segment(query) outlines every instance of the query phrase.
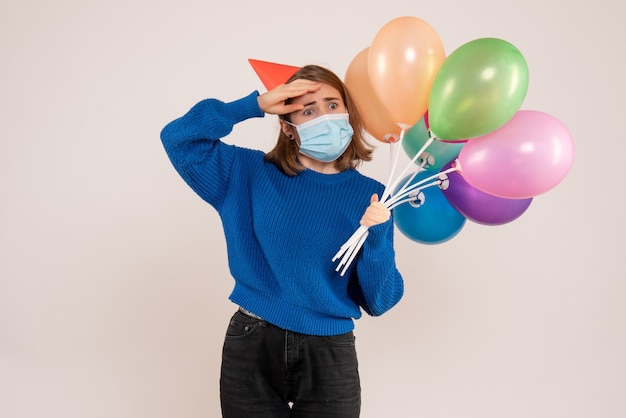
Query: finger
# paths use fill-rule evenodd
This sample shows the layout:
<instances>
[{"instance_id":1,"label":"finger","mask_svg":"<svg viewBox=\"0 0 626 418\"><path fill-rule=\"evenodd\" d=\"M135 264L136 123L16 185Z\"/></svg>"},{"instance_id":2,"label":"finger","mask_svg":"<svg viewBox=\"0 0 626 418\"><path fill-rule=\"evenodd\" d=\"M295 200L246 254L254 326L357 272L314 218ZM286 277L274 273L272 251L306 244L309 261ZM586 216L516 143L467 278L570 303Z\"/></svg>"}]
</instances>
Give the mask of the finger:
<instances>
[{"instance_id":1,"label":"finger","mask_svg":"<svg viewBox=\"0 0 626 418\"><path fill-rule=\"evenodd\" d=\"M317 82L313 82L308 80L295 80L295 81L286 85L287 89L286 89L285 93L288 94L289 98L293 98L301 96L311 92L318 91L321 87L321 83Z\"/></svg>"},{"instance_id":2,"label":"finger","mask_svg":"<svg viewBox=\"0 0 626 418\"><path fill-rule=\"evenodd\" d=\"M283 99L291 97L295 97L320 88L321 84L316 82L312 82L307 80L297 80L293 82L286 84L281 84L275 87L271 90L267 92L272 94L277 97L282 97Z\"/></svg>"},{"instance_id":3,"label":"finger","mask_svg":"<svg viewBox=\"0 0 626 418\"><path fill-rule=\"evenodd\" d=\"M290 104L288 105L284 105L282 109L281 110L281 114L288 114L304 109L304 106L301 104Z\"/></svg>"},{"instance_id":4,"label":"finger","mask_svg":"<svg viewBox=\"0 0 626 418\"><path fill-rule=\"evenodd\" d=\"M369 211L371 214L379 219L385 220L389 218L390 216L390 212L388 208L387 208L383 205L379 203L376 203L371 206Z\"/></svg>"},{"instance_id":5,"label":"finger","mask_svg":"<svg viewBox=\"0 0 626 418\"><path fill-rule=\"evenodd\" d=\"M320 82L304 79L297 79L286 85L293 86L304 86L308 87L317 88L322 85L321 84Z\"/></svg>"},{"instance_id":6,"label":"finger","mask_svg":"<svg viewBox=\"0 0 626 418\"><path fill-rule=\"evenodd\" d=\"M377 194L373 194L370 199L370 204L371 204L375 203L379 201L378 195Z\"/></svg>"}]
</instances>

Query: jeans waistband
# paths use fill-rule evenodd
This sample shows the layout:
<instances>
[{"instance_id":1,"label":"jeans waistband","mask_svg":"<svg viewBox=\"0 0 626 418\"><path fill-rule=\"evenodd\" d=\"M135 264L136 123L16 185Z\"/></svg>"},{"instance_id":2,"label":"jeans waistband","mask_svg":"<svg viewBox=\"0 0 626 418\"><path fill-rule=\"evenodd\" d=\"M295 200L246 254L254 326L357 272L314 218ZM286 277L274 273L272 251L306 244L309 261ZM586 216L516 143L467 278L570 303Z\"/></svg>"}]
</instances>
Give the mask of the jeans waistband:
<instances>
[{"instance_id":1,"label":"jeans waistband","mask_svg":"<svg viewBox=\"0 0 626 418\"><path fill-rule=\"evenodd\" d=\"M264 320L261 317L246 309L242 307L239 307L239 311L248 316L258 320Z\"/></svg>"}]
</instances>

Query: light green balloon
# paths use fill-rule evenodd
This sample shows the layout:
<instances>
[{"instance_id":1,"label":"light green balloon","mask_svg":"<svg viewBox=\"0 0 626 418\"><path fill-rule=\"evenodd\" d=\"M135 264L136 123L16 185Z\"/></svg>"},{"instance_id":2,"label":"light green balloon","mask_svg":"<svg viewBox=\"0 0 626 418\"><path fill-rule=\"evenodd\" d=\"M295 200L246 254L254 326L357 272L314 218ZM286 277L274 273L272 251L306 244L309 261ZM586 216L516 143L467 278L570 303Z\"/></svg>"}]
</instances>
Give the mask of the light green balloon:
<instances>
[{"instance_id":1,"label":"light green balloon","mask_svg":"<svg viewBox=\"0 0 626 418\"><path fill-rule=\"evenodd\" d=\"M439 138L446 140L454 140L467 139L487 134L502 126L510 120L519 109L526 95L529 81L528 67L524 58L518 49L507 41L495 38L481 38L469 42L456 49L445 59L436 75L431 88L428 111L430 130Z\"/></svg>"}]
</instances>

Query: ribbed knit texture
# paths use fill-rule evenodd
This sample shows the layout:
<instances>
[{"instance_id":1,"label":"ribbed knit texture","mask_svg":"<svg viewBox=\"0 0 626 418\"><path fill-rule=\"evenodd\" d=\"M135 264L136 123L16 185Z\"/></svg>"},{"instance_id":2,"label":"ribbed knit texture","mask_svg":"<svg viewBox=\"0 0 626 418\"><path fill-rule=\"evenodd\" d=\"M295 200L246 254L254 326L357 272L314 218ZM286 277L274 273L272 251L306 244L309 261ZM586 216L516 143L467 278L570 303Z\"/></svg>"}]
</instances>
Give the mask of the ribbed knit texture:
<instances>
[{"instance_id":1,"label":"ribbed knit texture","mask_svg":"<svg viewBox=\"0 0 626 418\"><path fill-rule=\"evenodd\" d=\"M360 254L343 277L336 270L331 258L356 229L373 193L382 194L383 185L353 170L332 174L322 174L308 169L295 176L286 176L273 164L265 161L263 152L226 144L219 140L231 132L235 124L249 118L265 116L257 102L258 91L243 98L229 103L213 99L203 100L182 117L171 122L161 131L161 139L171 161L180 175L197 194L217 210L221 218L226 239L230 271L235 280L235 287L229 299L275 325L293 331L313 335L334 335L351 331L354 327L353 319L361 316L360 307L370 315L380 315L395 305L403 295L403 280L396 268L393 247L393 221L372 227Z\"/></svg>"}]
</instances>

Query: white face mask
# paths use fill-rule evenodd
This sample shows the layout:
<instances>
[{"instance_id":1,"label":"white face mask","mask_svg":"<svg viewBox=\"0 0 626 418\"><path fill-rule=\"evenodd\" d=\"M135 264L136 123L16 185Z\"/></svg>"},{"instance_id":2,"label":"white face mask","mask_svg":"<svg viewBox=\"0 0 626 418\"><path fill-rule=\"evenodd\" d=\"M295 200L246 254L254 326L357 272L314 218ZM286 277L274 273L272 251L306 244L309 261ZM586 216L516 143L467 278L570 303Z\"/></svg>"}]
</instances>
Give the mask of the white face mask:
<instances>
[{"instance_id":1,"label":"white face mask","mask_svg":"<svg viewBox=\"0 0 626 418\"><path fill-rule=\"evenodd\" d=\"M284 121L290 125L296 127L300 140L300 153L319 161L326 162L332 162L339 158L345 151L351 142L354 131L349 122L349 116L347 112L340 114L328 114L324 115L302 124L297 125Z\"/></svg>"}]
</instances>

